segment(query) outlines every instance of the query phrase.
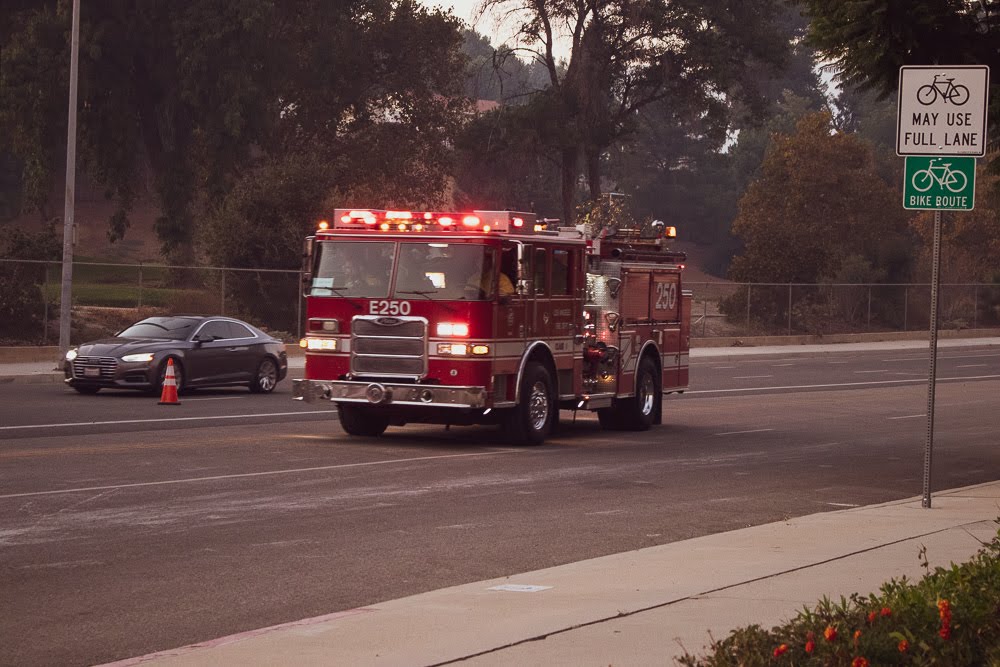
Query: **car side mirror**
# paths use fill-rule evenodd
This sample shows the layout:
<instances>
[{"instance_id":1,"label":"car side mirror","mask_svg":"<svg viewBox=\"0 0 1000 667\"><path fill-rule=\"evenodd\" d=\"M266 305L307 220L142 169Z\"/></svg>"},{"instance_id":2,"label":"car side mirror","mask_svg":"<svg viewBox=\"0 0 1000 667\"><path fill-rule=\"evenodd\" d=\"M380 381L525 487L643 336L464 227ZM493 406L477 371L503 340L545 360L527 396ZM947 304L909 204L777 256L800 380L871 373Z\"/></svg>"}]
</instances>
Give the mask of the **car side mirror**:
<instances>
[{"instance_id":1,"label":"car side mirror","mask_svg":"<svg viewBox=\"0 0 1000 667\"><path fill-rule=\"evenodd\" d=\"M192 341L195 346L196 347L200 347L204 341L204 340L200 334L197 334L192 340Z\"/></svg>"}]
</instances>

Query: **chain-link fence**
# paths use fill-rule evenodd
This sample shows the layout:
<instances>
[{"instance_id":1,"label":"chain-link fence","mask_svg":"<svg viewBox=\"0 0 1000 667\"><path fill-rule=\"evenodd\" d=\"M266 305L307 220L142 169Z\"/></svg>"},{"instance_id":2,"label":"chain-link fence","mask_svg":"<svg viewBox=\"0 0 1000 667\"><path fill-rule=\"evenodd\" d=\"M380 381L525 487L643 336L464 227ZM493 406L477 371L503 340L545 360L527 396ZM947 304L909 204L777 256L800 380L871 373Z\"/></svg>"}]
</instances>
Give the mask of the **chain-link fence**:
<instances>
[{"instance_id":1,"label":"chain-link fence","mask_svg":"<svg viewBox=\"0 0 1000 667\"><path fill-rule=\"evenodd\" d=\"M930 323L930 284L843 284L703 283L687 282L684 287L694 292L692 335L699 337L853 333L928 330ZM939 326L944 329L989 328L1000 327L1000 284L941 284L939 294Z\"/></svg>"},{"instance_id":2,"label":"chain-link fence","mask_svg":"<svg viewBox=\"0 0 1000 667\"><path fill-rule=\"evenodd\" d=\"M71 338L73 343L108 335L143 317L161 313L220 314L243 319L289 341L301 336L302 308L300 272L296 270L242 269L222 267L198 267L151 264L123 264L92 262L74 262L72 283L73 327ZM48 345L57 342L62 269L61 262L0 259L0 345L22 343Z\"/></svg>"},{"instance_id":3,"label":"chain-link fence","mask_svg":"<svg viewBox=\"0 0 1000 667\"><path fill-rule=\"evenodd\" d=\"M145 316L161 313L223 314L241 318L291 341L301 337L303 316L300 271L84 262L73 262L73 343L105 336ZM698 337L849 333L924 330L929 328L930 284L783 284L704 282L684 285L694 293L692 335ZM61 262L0 259L0 344L54 344L58 339ZM940 294L941 328L950 329L1000 327L1000 284L942 284Z\"/></svg>"}]
</instances>

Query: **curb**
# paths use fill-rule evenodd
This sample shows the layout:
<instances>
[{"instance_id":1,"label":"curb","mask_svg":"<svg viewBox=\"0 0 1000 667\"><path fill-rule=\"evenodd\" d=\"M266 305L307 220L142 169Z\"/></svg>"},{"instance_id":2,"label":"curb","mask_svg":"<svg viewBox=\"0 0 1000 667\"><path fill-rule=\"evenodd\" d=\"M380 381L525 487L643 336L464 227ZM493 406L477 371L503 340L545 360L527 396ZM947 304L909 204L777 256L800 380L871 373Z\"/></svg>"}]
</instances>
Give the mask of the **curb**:
<instances>
[{"instance_id":1,"label":"curb","mask_svg":"<svg viewBox=\"0 0 1000 667\"><path fill-rule=\"evenodd\" d=\"M51 373L40 373L20 375L4 376L0 376L0 384L29 384L62 383L65 378L64 372L53 372Z\"/></svg>"}]
</instances>

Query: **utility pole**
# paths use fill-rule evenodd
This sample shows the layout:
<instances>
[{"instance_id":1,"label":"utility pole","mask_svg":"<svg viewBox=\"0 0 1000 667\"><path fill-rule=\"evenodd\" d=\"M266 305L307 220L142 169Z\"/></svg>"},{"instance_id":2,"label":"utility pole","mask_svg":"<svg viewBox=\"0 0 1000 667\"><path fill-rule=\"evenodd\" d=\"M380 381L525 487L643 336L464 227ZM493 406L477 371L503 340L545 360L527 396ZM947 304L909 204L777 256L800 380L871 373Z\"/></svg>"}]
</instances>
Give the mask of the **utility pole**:
<instances>
[{"instance_id":1,"label":"utility pole","mask_svg":"<svg viewBox=\"0 0 1000 667\"><path fill-rule=\"evenodd\" d=\"M79 33L80 0L73 0L68 120L66 165L63 252L62 261L62 275L60 299L59 359L57 368L59 368L70 346L72 291L72 268L75 231L74 219L75 207L76 139Z\"/></svg>"}]
</instances>

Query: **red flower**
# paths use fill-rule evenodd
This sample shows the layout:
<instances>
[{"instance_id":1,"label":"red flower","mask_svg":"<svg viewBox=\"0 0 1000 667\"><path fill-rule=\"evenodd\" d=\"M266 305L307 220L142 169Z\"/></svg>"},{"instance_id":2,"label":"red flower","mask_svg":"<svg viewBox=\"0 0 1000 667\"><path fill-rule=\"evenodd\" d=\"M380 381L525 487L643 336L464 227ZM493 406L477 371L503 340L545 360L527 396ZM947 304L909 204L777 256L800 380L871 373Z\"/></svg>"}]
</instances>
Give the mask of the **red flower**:
<instances>
[{"instance_id":1,"label":"red flower","mask_svg":"<svg viewBox=\"0 0 1000 667\"><path fill-rule=\"evenodd\" d=\"M861 631L860 629L855 631L853 635L854 645L857 646L858 644L859 639L861 635Z\"/></svg>"},{"instance_id":2,"label":"red flower","mask_svg":"<svg viewBox=\"0 0 1000 667\"><path fill-rule=\"evenodd\" d=\"M829 643L835 640L837 636L837 629L833 626L827 626L823 634L825 638Z\"/></svg>"},{"instance_id":3,"label":"red flower","mask_svg":"<svg viewBox=\"0 0 1000 667\"><path fill-rule=\"evenodd\" d=\"M877 618L877 613L874 611L870 611L867 617L869 624L873 624Z\"/></svg>"},{"instance_id":4,"label":"red flower","mask_svg":"<svg viewBox=\"0 0 1000 667\"><path fill-rule=\"evenodd\" d=\"M903 653L907 652L908 648L909 648L909 644L907 640L904 639L899 642L898 647L899 652Z\"/></svg>"},{"instance_id":5,"label":"red flower","mask_svg":"<svg viewBox=\"0 0 1000 667\"><path fill-rule=\"evenodd\" d=\"M950 638L951 632L950 626L944 624L939 631L938 635L940 635L942 639L947 640Z\"/></svg>"},{"instance_id":6,"label":"red flower","mask_svg":"<svg viewBox=\"0 0 1000 667\"><path fill-rule=\"evenodd\" d=\"M866 658L858 656L854 658L851 663L851 667L869 667L869 663Z\"/></svg>"},{"instance_id":7,"label":"red flower","mask_svg":"<svg viewBox=\"0 0 1000 667\"><path fill-rule=\"evenodd\" d=\"M810 638L806 643L804 649L807 654L812 654L815 649L815 642Z\"/></svg>"},{"instance_id":8,"label":"red flower","mask_svg":"<svg viewBox=\"0 0 1000 667\"><path fill-rule=\"evenodd\" d=\"M887 607L883 607L881 610L880 615L883 617L887 617L891 616L892 612L891 608Z\"/></svg>"},{"instance_id":9,"label":"red flower","mask_svg":"<svg viewBox=\"0 0 1000 667\"><path fill-rule=\"evenodd\" d=\"M946 599L942 599L938 601L937 606L939 611L939 615L942 621L950 622L951 615L950 602Z\"/></svg>"},{"instance_id":10,"label":"red flower","mask_svg":"<svg viewBox=\"0 0 1000 667\"><path fill-rule=\"evenodd\" d=\"M779 657L789 650L787 644L782 644L774 649L773 654L775 658Z\"/></svg>"}]
</instances>

